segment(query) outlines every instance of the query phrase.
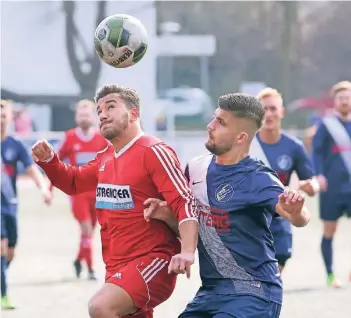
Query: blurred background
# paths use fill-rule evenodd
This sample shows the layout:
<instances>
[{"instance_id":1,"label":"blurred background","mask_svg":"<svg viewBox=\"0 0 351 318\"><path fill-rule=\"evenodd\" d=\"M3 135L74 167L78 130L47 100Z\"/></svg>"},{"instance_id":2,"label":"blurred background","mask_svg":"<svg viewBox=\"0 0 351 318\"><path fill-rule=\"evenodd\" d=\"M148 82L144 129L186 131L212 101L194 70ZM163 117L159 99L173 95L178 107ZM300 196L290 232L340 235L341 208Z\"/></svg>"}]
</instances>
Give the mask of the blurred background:
<instances>
[{"instance_id":1,"label":"blurred background","mask_svg":"<svg viewBox=\"0 0 351 318\"><path fill-rule=\"evenodd\" d=\"M324 113L333 105L328 92L335 82L351 78L351 3L332 1L256 1L231 2L205 1L52 1L5 1L1 7L1 90L2 98L14 100L16 113L13 130L26 138L41 135L45 132L62 132L74 126L73 105L81 98L92 98L97 87L106 83L114 82L135 88L140 91L143 101L143 124L146 131L173 134L198 134L203 131L216 105L216 100L220 94L231 92L243 92L255 94L265 86L272 86L280 90L283 94L287 111L283 126L299 135L318 116ZM149 35L148 53L140 63L131 68L117 70L100 62L93 49L93 32L98 23L105 17L116 12L122 12L136 16L145 24ZM52 140L60 137L60 133L49 134Z\"/></svg>"},{"instance_id":2,"label":"blurred background","mask_svg":"<svg viewBox=\"0 0 351 318\"><path fill-rule=\"evenodd\" d=\"M96 88L104 84L116 83L135 88L140 92L143 104L142 123L146 132L158 135L174 147L183 163L204 151L203 142L206 136L206 126L216 106L218 95L231 92L256 94L264 87L271 86L282 92L286 109L283 127L303 139L305 129L332 107L329 91L336 82L351 79L351 2L327 1L149 1L1 1L1 98L14 101L15 118L11 129L29 147L40 138L45 138L55 145L61 140L66 130L74 127L74 103L83 98L93 99ZM76 317L86 317L86 301L99 286L86 284L83 291L69 279L57 280L57 276L71 271L71 256L75 246L74 221L70 214L67 198L60 193L53 209L59 213L45 214L43 205L33 193L32 186L21 185L20 193L25 203L21 217L23 237L19 252L19 262L15 262L10 278L14 294L23 308L5 317ZM319 254L320 223L316 217L309 228L301 230L295 240L297 252L285 277L287 289L282 317L297 318L351 317L350 290L331 295L325 290L323 266ZM105 17L117 13L126 13L139 18L146 27L149 37L148 52L138 64L128 69L115 69L101 62L95 54L93 47L93 34L96 27ZM197 289L199 280L191 284L181 278L176 298L161 306L156 317L171 318L181 311ZM342 223L339 237L335 243L343 241L343 249L336 252L338 257L344 257L339 266L346 273L350 266L349 224ZM38 292L45 297L45 306L36 305ZM312 211L317 215L318 201L314 199L309 202ZM36 235L38 228L43 231L40 236ZM319 309L310 309L318 303Z\"/></svg>"}]
</instances>

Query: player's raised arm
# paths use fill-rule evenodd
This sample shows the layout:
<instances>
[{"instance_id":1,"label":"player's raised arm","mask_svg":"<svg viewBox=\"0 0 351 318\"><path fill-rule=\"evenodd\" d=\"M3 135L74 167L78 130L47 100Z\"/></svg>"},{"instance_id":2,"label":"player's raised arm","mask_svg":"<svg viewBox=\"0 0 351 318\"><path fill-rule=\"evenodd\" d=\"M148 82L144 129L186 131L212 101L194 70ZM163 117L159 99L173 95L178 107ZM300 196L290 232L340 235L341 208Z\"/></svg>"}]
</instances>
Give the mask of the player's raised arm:
<instances>
[{"instance_id":1,"label":"player's raised arm","mask_svg":"<svg viewBox=\"0 0 351 318\"><path fill-rule=\"evenodd\" d=\"M281 216L285 218L291 222L291 224L297 227L303 227L307 225L310 219L310 214L308 210L304 204L305 202L305 196L298 191L292 190L286 187L284 193L280 194L278 198L279 200L275 208L276 212Z\"/></svg>"},{"instance_id":2,"label":"player's raised arm","mask_svg":"<svg viewBox=\"0 0 351 318\"><path fill-rule=\"evenodd\" d=\"M198 228L197 209L194 197L188 185L188 183L183 173L176 155L171 148L163 144L159 144L154 146L147 152L145 160L145 165L160 193L165 199L177 218L179 223L179 230L182 243L182 253L187 253L194 254L197 246L198 232ZM188 268L186 268L188 274L189 276Z\"/></svg>"},{"instance_id":3,"label":"player's raised arm","mask_svg":"<svg viewBox=\"0 0 351 318\"><path fill-rule=\"evenodd\" d=\"M95 190L98 182L98 164L95 159L86 165L80 167L76 167L64 164L53 150L52 146L45 140L41 140L36 142L32 148L32 155L37 164L43 169L53 185L67 194L72 195Z\"/></svg>"},{"instance_id":4,"label":"player's raised arm","mask_svg":"<svg viewBox=\"0 0 351 318\"><path fill-rule=\"evenodd\" d=\"M272 213L276 213L287 220L296 227L303 227L307 225L310 219L310 213L304 204L305 202L305 198L299 191L295 191L283 186L282 184L276 175L272 173L260 172L255 175L254 182L255 186L252 190L252 194L249 201L251 205L258 207L267 207Z\"/></svg>"}]
</instances>

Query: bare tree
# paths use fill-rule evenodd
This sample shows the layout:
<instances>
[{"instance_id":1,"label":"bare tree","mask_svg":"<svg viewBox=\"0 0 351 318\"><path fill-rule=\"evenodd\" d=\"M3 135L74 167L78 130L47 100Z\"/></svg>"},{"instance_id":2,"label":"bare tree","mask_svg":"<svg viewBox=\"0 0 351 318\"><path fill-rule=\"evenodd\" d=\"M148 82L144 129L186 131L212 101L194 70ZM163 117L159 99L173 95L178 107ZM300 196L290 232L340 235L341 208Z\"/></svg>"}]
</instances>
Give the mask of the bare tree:
<instances>
[{"instance_id":1,"label":"bare tree","mask_svg":"<svg viewBox=\"0 0 351 318\"><path fill-rule=\"evenodd\" d=\"M80 88L81 95L90 99L96 90L101 68L101 62L94 52L94 49L87 47L84 41L79 29L76 24L74 19L74 15L76 7L76 1L63 1L63 9L65 16L65 38L67 54L72 73ZM106 1L97 1L97 6L98 8L96 18L96 27L105 17L106 5ZM84 59L78 59L77 49L80 45L84 53Z\"/></svg>"}]
</instances>

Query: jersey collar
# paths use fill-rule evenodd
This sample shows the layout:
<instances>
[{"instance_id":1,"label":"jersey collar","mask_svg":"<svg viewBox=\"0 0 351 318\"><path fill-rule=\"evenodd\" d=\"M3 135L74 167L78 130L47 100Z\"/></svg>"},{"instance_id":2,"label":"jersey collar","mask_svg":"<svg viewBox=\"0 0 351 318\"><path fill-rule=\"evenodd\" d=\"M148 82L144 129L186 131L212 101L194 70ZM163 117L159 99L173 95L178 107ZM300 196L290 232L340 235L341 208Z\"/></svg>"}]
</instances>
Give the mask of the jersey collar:
<instances>
[{"instance_id":1,"label":"jersey collar","mask_svg":"<svg viewBox=\"0 0 351 318\"><path fill-rule=\"evenodd\" d=\"M131 148L136 141L145 134L143 133L140 134L135 137L126 145L117 153L115 151L115 158L118 158L119 157L124 153L130 148Z\"/></svg>"}]
</instances>

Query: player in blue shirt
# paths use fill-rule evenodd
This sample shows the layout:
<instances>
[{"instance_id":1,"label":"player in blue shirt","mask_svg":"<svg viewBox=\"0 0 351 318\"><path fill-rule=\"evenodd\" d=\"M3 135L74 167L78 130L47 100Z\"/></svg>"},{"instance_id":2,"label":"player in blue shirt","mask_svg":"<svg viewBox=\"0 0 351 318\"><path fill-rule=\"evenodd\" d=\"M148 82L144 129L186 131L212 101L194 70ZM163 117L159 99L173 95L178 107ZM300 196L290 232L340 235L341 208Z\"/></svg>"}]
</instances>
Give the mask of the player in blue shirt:
<instances>
[{"instance_id":1,"label":"player in blue shirt","mask_svg":"<svg viewBox=\"0 0 351 318\"><path fill-rule=\"evenodd\" d=\"M312 143L312 154L315 167L321 187L320 204L320 216L323 221L324 226L321 247L322 254L326 269L327 275L327 284L331 287L340 287L341 283L335 276L333 270L333 257L332 242L336 229L338 219L346 213L351 218L351 82L344 81L335 85L333 89L335 115L325 116L320 122Z\"/></svg>"},{"instance_id":2,"label":"player in blue shirt","mask_svg":"<svg viewBox=\"0 0 351 318\"><path fill-rule=\"evenodd\" d=\"M7 214L16 208L16 199L11 180L7 173L0 157L1 165L1 285L2 309L14 309L14 307L9 300L7 296L7 277L6 273L7 269L7 238L7 228L5 219Z\"/></svg>"},{"instance_id":3,"label":"player in blue shirt","mask_svg":"<svg viewBox=\"0 0 351 318\"><path fill-rule=\"evenodd\" d=\"M304 206L304 195L284 187L273 170L265 166L262 162L248 156L251 142L264 120L264 108L257 98L243 94L230 94L219 97L219 106L216 110L213 120L208 125L208 140L205 147L212 153L192 159L186 168L189 184L197 201L199 209L199 237L198 248L202 285L194 299L179 317L205 318L209 317L220 318L230 317L243 318L257 317L264 318L279 318L282 302L282 284L273 246L273 238L269 228L273 217L278 214L289 220L294 225L300 227L305 226L309 220L309 213ZM170 225L171 221L166 219L165 215L172 215L163 208L155 209L156 204L150 200L146 204L145 218L158 218ZM187 272L190 264L171 262L168 270L180 273Z\"/></svg>"},{"instance_id":4,"label":"player in blue shirt","mask_svg":"<svg viewBox=\"0 0 351 318\"><path fill-rule=\"evenodd\" d=\"M51 198L51 194L48 187L48 184L38 169L33 163L32 159L23 144L15 138L7 135L7 128L12 119L12 107L10 101L1 100L1 156L2 178L1 201L1 291L2 295L1 302L2 309L14 309L7 295L7 286L6 275L7 269L13 259L18 236L17 227L17 189L16 185L17 175L17 170L18 162L22 164L29 175L40 190L46 203L50 203Z\"/></svg>"},{"instance_id":5,"label":"player in blue shirt","mask_svg":"<svg viewBox=\"0 0 351 318\"><path fill-rule=\"evenodd\" d=\"M302 143L299 139L290 136L281 130L281 124L284 114L283 100L281 95L277 90L270 88L266 88L259 93L258 98L261 102L265 110L265 119L263 125L252 142L250 152L251 156L256 158L262 161L276 172L284 186L288 186L293 172L296 172L300 181L298 187L310 196L314 196L319 190L319 185L317 181L312 163ZM291 223L282 217L274 217L270 227L274 240L274 245L279 266L280 272L282 272L287 261L291 257L292 249L292 232Z\"/></svg>"}]
</instances>

